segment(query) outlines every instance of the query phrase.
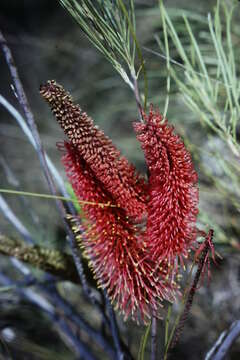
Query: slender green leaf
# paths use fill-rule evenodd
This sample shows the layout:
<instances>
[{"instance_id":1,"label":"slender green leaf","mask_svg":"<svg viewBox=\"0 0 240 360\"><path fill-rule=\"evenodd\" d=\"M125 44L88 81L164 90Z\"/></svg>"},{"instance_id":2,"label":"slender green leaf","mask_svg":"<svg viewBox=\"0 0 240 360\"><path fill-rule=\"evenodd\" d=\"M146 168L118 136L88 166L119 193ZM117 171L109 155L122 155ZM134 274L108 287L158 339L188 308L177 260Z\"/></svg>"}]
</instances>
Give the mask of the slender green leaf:
<instances>
[{"instance_id":1,"label":"slender green leaf","mask_svg":"<svg viewBox=\"0 0 240 360\"><path fill-rule=\"evenodd\" d=\"M151 321L150 321L146 328L145 332L142 337L141 339L138 355L138 360L144 360L144 356L147 343L151 327Z\"/></svg>"}]
</instances>

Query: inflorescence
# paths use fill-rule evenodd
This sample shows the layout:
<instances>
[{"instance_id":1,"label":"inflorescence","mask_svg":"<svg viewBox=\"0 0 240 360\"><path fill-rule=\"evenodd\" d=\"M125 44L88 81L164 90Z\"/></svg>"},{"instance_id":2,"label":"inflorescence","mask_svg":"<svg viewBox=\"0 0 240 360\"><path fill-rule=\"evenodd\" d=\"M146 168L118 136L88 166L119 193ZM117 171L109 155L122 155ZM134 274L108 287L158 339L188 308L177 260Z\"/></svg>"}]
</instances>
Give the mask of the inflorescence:
<instances>
[{"instance_id":1,"label":"inflorescence","mask_svg":"<svg viewBox=\"0 0 240 360\"><path fill-rule=\"evenodd\" d=\"M40 87L40 93L49 104L57 120L69 139L59 146L63 151L62 161L68 178L78 199L101 204L111 204L111 206L92 206L86 203L83 207L85 218L80 226L77 220L71 217L73 229L94 273L99 286L106 289L109 296L126 318L130 316L136 320L141 319L145 321L155 313L163 300L173 301L178 291L176 279L179 270L192 249L196 248L196 219L198 211L198 198L197 177L190 155L179 136L174 133L173 129L157 110L151 107L149 114L143 114L144 123L134 123L134 129L143 149L149 173L147 182L117 149L109 138L94 125L93 121L78 105L74 105L72 98L63 88L54 81L49 81Z\"/></svg>"}]
</instances>

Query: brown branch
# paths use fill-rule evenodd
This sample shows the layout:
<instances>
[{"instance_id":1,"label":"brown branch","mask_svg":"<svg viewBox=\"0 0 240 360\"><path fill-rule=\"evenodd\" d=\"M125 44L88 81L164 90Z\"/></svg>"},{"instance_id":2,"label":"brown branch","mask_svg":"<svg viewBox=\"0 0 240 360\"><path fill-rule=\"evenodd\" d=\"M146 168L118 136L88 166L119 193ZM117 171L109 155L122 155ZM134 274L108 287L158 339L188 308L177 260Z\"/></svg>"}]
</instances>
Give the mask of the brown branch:
<instances>
[{"instance_id":1,"label":"brown branch","mask_svg":"<svg viewBox=\"0 0 240 360\"><path fill-rule=\"evenodd\" d=\"M155 315L153 314L152 318L151 327L151 360L156 360L157 358L157 319Z\"/></svg>"},{"instance_id":2,"label":"brown branch","mask_svg":"<svg viewBox=\"0 0 240 360\"><path fill-rule=\"evenodd\" d=\"M209 253L210 248L212 243L213 231L214 230L209 230L209 232L205 239L198 264L198 267L192 284L187 298L183 312L181 316L173 337L169 347L171 349L173 349L176 345L181 335L186 321L187 321L192 305L199 281L203 273Z\"/></svg>"}]
</instances>

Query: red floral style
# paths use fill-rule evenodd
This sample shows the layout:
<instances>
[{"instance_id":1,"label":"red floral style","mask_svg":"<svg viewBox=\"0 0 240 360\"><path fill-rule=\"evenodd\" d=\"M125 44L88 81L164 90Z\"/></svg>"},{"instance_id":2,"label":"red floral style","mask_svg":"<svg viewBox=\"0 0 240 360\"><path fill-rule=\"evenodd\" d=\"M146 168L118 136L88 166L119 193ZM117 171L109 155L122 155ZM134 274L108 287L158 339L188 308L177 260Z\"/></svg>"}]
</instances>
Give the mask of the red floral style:
<instances>
[{"instance_id":1,"label":"red floral style","mask_svg":"<svg viewBox=\"0 0 240 360\"><path fill-rule=\"evenodd\" d=\"M164 300L173 301L178 287L174 281L179 260L181 264L196 243L196 221L198 200L197 175L194 170L191 158L182 141L159 113L151 108L149 115L143 114L145 124L135 124L135 130L144 152L149 172L148 185L144 180L118 151L109 138L93 124L92 119L82 112L78 105L74 105L70 96L63 88L54 81L50 81L42 86L40 92L50 105L52 110L67 136L69 141L64 143L63 163L69 180L78 199L98 204L97 207L86 203L83 207L86 217L81 228L77 223L73 225L80 245L88 259L99 285L107 290L109 297L124 314L126 319L130 314L132 318L145 320L155 314L160 303ZM147 216L147 224L142 223Z\"/></svg>"},{"instance_id":2,"label":"red floral style","mask_svg":"<svg viewBox=\"0 0 240 360\"><path fill-rule=\"evenodd\" d=\"M173 129L161 115L151 107L150 112L148 116L144 114L145 123L137 123L134 125L138 140L141 142L149 172L149 179L148 192L149 198L147 206L147 226L146 237L149 249L157 267L163 260L167 260L170 265L176 269L178 257L183 263L183 258L187 258L190 249L196 246L196 219L198 212L198 199L197 174L194 169L190 153L188 152L179 136L174 134Z\"/></svg>"}]
</instances>

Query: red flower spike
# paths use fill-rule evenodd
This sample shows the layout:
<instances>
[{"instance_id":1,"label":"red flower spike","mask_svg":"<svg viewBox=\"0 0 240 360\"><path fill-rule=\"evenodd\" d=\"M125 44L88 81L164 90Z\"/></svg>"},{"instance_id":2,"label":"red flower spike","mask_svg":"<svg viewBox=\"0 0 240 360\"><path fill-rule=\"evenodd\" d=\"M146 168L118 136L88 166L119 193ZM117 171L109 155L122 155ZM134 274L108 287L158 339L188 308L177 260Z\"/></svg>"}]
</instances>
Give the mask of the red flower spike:
<instances>
[{"instance_id":1,"label":"red flower spike","mask_svg":"<svg viewBox=\"0 0 240 360\"><path fill-rule=\"evenodd\" d=\"M145 123L136 123L134 127L144 152L149 171L149 185L148 192L149 198L147 208L148 215L146 237L149 251L152 255L152 259L156 262L156 267L166 258L173 270L177 270L178 263L177 259L183 264L183 259L188 257L189 249L195 247L195 242L197 233L196 226L196 219L198 212L198 199L197 174L194 169L190 153L186 149L183 142L179 136L174 134L173 129L161 115L151 107L149 115L144 114Z\"/></svg>"},{"instance_id":2,"label":"red flower spike","mask_svg":"<svg viewBox=\"0 0 240 360\"><path fill-rule=\"evenodd\" d=\"M96 178L100 180L104 187L121 207L126 211L127 215L140 219L146 212L145 199L146 201L146 185L143 177L137 174L134 167L129 163L125 157L121 156L119 152L108 137L93 124L93 120L84 112L81 109L78 105L74 105L71 96L62 87L52 80L48 82L40 87L40 92L43 97L49 104L61 127L62 127L70 142L95 174Z\"/></svg>"},{"instance_id":3,"label":"red flower spike","mask_svg":"<svg viewBox=\"0 0 240 360\"><path fill-rule=\"evenodd\" d=\"M133 319L145 321L152 316L152 311L158 309L160 302L164 299L173 301L176 290L176 284L165 281L168 272L166 264L159 268L154 275L152 271L154 264L149 253L142 232L129 222L124 210L117 207L84 205L83 209L87 216L88 220L81 227L77 224L74 228L78 234L78 239L90 264L100 287L106 288L110 298L124 315L126 319L130 314ZM113 204L113 198L104 188L102 184L96 177L94 173L72 145L65 143L66 154L64 155L62 160L65 167L66 173L77 197L84 200L98 203Z\"/></svg>"},{"instance_id":4,"label":"red flower spike","mask_svg":"<svg viewBox=\"0 0 240 360\"><path fill-rule=\"evenodd\" d=\"M197 175L193 168L191 157L181 140L158 112L151 108L148 116L144 114L145 124L136 124L135 128L138 138L142 145L149 171L149 181L148 186L140 175L136 174L135 169L119 152L109 139L93 123L92 119L82 112L78 105L74 105L70 96L63 88L53 80L42 86L40 92L47 101L69 140L64 146L65 152L63 161L68 178L78 199L97 204L100 206L83 205L86 219L81 227L76 223L74 226L82 248L89 261L99 285L107 290L109 297L124 314L126 319L130 314L134 319L145 320L155 313L162 300L173 300L178 288L174 281L179 260L184 266L183 258L188 257L188 251L196 246L196 221L198 200ZM147 227L145 233L140 222L147 213ZM111 206L102 206L107 203Z\"/></svg>"}]
</instances>

